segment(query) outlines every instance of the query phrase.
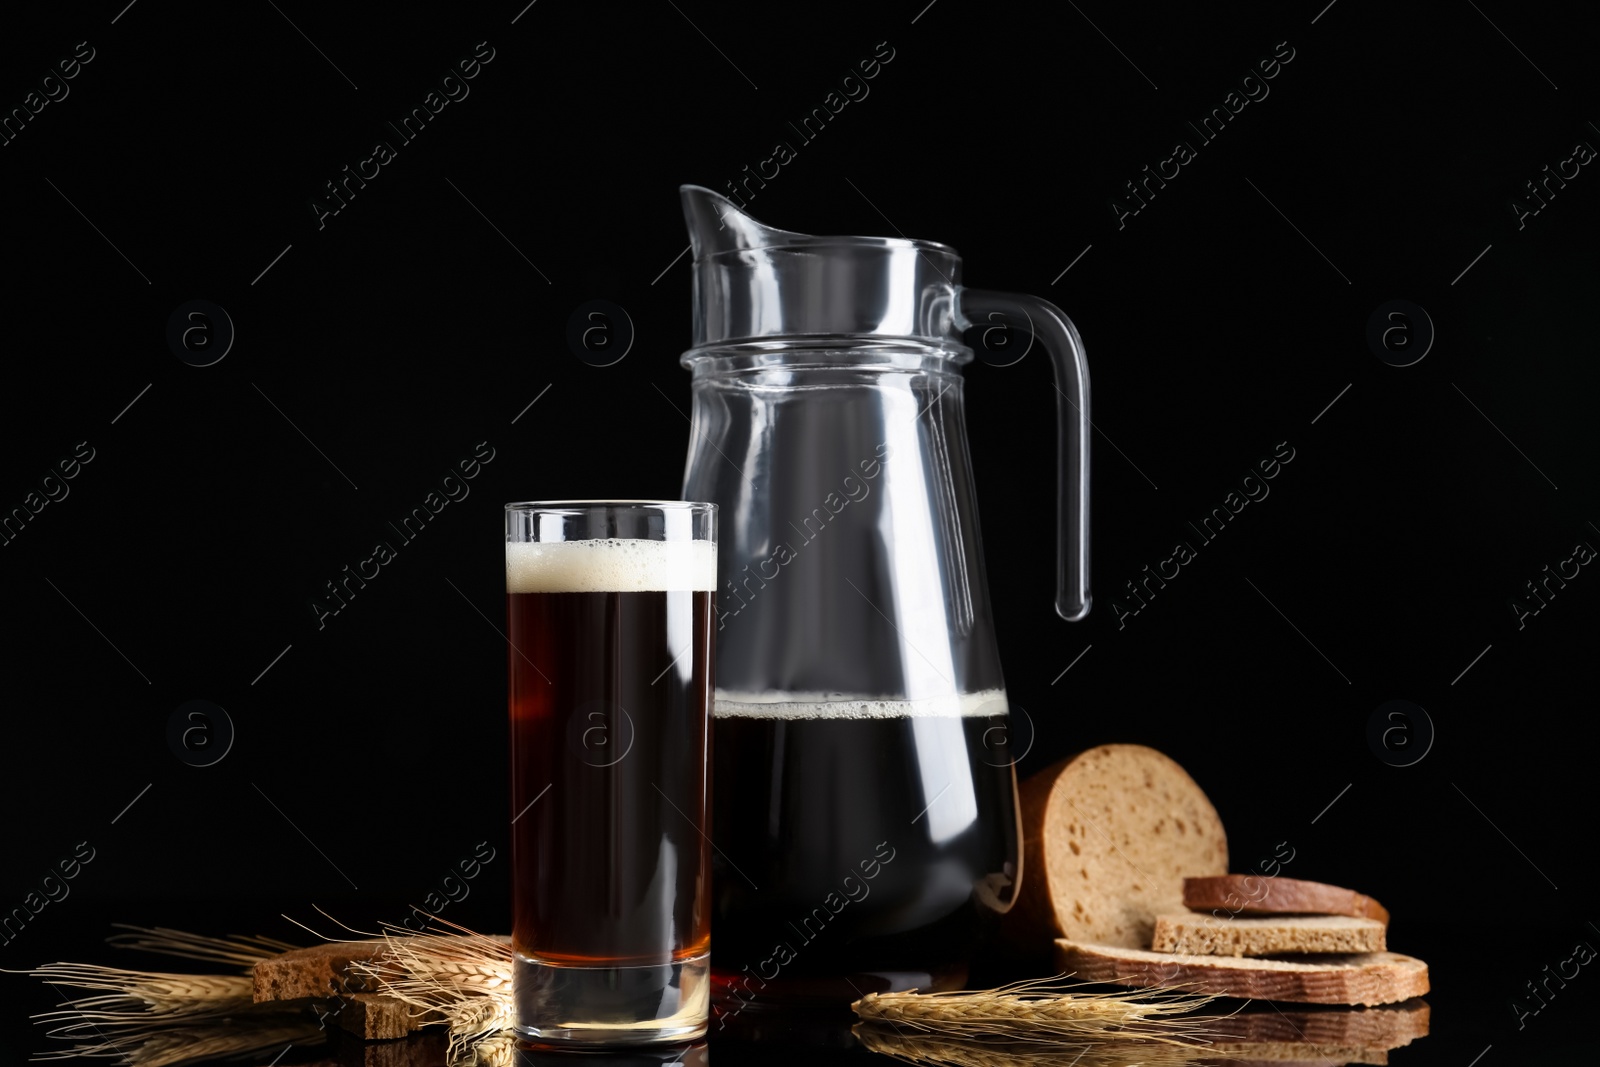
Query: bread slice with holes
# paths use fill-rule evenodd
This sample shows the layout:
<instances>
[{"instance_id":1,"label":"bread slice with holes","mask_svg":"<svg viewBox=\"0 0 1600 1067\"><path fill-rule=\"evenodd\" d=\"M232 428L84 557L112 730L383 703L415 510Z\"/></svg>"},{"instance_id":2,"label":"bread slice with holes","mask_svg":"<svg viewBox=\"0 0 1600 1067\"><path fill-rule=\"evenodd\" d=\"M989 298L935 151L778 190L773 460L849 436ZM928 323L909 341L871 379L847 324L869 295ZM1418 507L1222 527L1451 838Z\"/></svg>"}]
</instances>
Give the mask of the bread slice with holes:
<instances>
[{"instance_id":1,"label":"bread slice with holes","mask_svg":"<svg viewBox=\"0 0 1600 1067\"><path fill-rule=\"evenodd\" d=\"M1386 951L1386 927L1376 920L1343 916L1213 916L1189 911L1156 916L1151 949L1158 952L1247 957L1305 953L1362 953Z\"/></svg>"},{"instance_id":2,"label":"bread slice with holes","mask_svg":"<svg viewBox=\"0 0 1600 1067\"><path fill-rule=\"evenodd\" d=\"M1040 771L1019 787L1023 845L1022 879L1015 904L1006 916L1001 931L1011 947L1024 954L1047 954L1054 939L1142 949L1150 944L1156 914L1181 911L1184 877L1225 874L1229 865L1224 825L1202 790L1178 763L1154 749L1129 743L1095 747Z\"/></svg>"},{"instance_id":3,"label":"bread slice with holes","mask_svg":"<svg viewBox=\"0 0 1600 1067\"><path fill-rule=\"evenodd\" d=\"M1083 944L1060 938L1056 943L1058 967L1084 981L1132 987L1167 988L1246 999L1344 1005L1374 1005L1400 1002L1429 992L1428 966L1414 957L1386 952L1345 955L1307 955L1273 959L1175 954L1103 945Z\"/></svg>"},{"instance_id":4,"label":"bread slice with holes","mask_svg":"<svg viewBox=\"0 0 1600 1067\"><path fill-rule=\"evenodd\" d=\"M1341 915L1375 920L1384 924L1389 923L1389 913L1381 904L1369 897L1348 889L1316 882L1287 878L1231 874L1218 877L1190 877L1184 879L1183 898L1185 906L1192 910L1208 912L1226 909L1230 914L1253 915L1282 914Z\"/></svg>"},{"instance_id":5,"label":"bread slice with holes","mask_svg":"<svg viewBox=\"0 0 1600 1067\"><path fill-rule=\"evenodd\" d=\"M262 959L252 966L254 1002L280 1001L311 997L327 997L353 993L381 991L381 984L357 979L351 967L352 963L372 963L382 955L388 947L386 941L374 939L362 941L339 941L290 951Z\"/></svg>"}]
</instances>

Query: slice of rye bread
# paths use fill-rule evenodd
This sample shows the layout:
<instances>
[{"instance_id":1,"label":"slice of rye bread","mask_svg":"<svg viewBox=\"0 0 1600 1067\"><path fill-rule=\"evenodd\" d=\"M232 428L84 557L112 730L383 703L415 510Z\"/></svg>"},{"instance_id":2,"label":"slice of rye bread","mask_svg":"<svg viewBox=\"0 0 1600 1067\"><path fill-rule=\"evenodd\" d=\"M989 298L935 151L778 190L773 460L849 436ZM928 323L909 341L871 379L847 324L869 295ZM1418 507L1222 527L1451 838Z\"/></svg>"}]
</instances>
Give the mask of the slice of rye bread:
<instances>
[{"instance_id":1,"label":"slice of rye bread","mask_svg":"<svg viewBox=\"0 0 1600 1067\"><path fill-rule=\"evenodd\" d=\"M311 998L347 997L353 994L385 992L383 980L359 975L352 968L353 963L373 964L392 946L384 939L327 943L289 951L260 960L253 965L253 999L256 1003ZM509 946L509 935L487 935L493 940Z\"/></svg>"},{"instance_id":2,"label":"slice of rye bread","mask_svg":"<svg viewBox=\"0 0 1600 1067\"><path fill-rule=\"evenodd\" d=\"M1216 917L1191 911L1157 916L1150 948L1156 952L1251 957L1306 953L1366 953L1386 951L1386 926L1375 920L1345 916L1319 916Z\"/></svg>"},{"instance_id":3,"label":"slice of rye bread","mask_svg":"<svg viewBox=\"0 0 1600 1067\"><path fill-rule=\"evenodd\" d=\"M389 994L357 993L322 1002L320 1008L345 1031L365 1041L383 1041L403 1038L431 1023L446 1021L439 1012L422 1010Z\"/></svg>"},{"instance_id":4,"label":"slice of rye bread","mask_svg":"<svg viewBox=\"0 0 1600 1067\"><path fill-rule=\"evenodd\" d=\"M352 962L372 963L387 949L387 943L381 940L329 943L287 952L260 960L253 967L253 1000L257 1002L290 1000L309 997L326 997L346 993L379 991L380 985L357 979L351 969Z\"/></svg>"},{"instance_id":5,"label":"slice of rye bread","mask_svg":"<svg viewBox=\"0 0 1600 1067\"><path fill-rule=\"evenodd\" d=\"M1005 917L1001 932L1012 947L1024 954L1048 954L1051 941L1061 936L1080 942L1142 948L1150 944L1155 914L1181 910L1183 876L1227 872L1227 846L1223 823L1199 786L1175 761L1155 750L1141 745L1114 744L1095 747L1034 774L1019 786L1023 846L1023 875L1015 904Z\"/></svg>"},{"instance_id":6,"label":"slice of rye bread","mask_svg":"<svg viewBox=\"0 0 1600 1067\"><path fill-rule=\"evenodd\" d=\"M1082 980L1122 986L1166 988L1246 999L1346 1005L1375 1005L1403 1001L1429 992L1428 970L1424 961L1396 953L1335 954L1273 959L1169 954L1114 946L1083 944L1060 938L1056 943L1058 967Z\"/></svg>"},{"instance_id":7,"label":"slice of rye bread","mask_svg":"<svg viewBox=\"0 0 1600 1067\"><path fill-rule=\"evenodd\" d=\"M1219 876L1186 877L1183 886L1183 903L1189 909L1206 912L1221 910L1242 915L1287 914L1339 915L1371 919L1385 924L1389 922L1389 912L1372 898L1348 889L1316 882L1278 877L1264 877L1231 874Z\"/></svg>"}]
</instances>

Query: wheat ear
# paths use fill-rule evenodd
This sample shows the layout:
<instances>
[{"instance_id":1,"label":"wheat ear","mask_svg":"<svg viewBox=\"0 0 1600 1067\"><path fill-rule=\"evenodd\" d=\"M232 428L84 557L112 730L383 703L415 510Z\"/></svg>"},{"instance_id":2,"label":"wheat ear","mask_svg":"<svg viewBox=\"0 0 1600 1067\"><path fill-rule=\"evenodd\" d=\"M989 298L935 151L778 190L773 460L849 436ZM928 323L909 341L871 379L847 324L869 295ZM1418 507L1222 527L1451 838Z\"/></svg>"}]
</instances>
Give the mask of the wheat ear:
<instances>
[{"instance_id":1,"label":"wheat ear","mask_svg":"<svg viewBox=\"0 0 1600 1067\"><path fill-rule=\"evenodd\" d=\"M62 1008L34 1016L40 1025L58 1024L46 1032L51 1039L74 1042L70 1048L42 1054L39 1058L113 1057L126 1067L154 1067L285 1043L291 1031L299 1041L309 1039L320 1031L316 1023L307 1021L298 1010L253 1002L251 977L240 975L206 975L145 972L87 964L55 963L28 972L57 988L67 986L99 992L91 996L63 999Z\"/></svg>"},{"instance_id":2,"label":"wheat ear","mask_svg":"<svg viewBox=\"0 0 1600 1067\"><path fill-rule=\"evenodd\" d=\"M471 1040L459 1046L448 1060L452 1067L514 1067L518 1062L517 1038L513 1032L504 1031L478 1039Z\"/></svg>"},{"instance_id":3,"label":"wheat ear","mask_svg":"<svg viewBox=\"0 0 1600 1067\"><path fill-rule=\"evenodd\" d=\"M242 975L214 975L147 972L98 965L63 962L48 964L27 972L52 984L103 991L100 995L63 1000L63 1010L46 1013L39 1018L77 1015L89 1019L113 1019L159 1015L225 1014L252 1003L252 978Z\"/></svg>"},{"instance_id":4,"label":"wheat ear","mask_svg":"<svg viewBox=\"0 0 1600 1067\"><path fill-rule=\"evenodd\" d=\"M429 918L461 932L445 933L432 926L420 933L385 924L386 949L370 962L354 961L351 972L374 981L381 991L418 1009L418 1013L438 1013L448 1025L450 1038L449 1054L453 1057L467 1049L473 1039L511 1029L514 1018L512 995L512 951L508 942L476 933L451 922Z\"/></svg>"},{"instance_id":5,"label":"wheat ear","mask_svg":"<svg viewBox=\"0 0 1600 1067\"><path fill-rule=\"evenodd\" d=\"M107 942L116 947L149 951L166 955L211 962L229 963L247 970L257 962L300 947L277 939L254 935L234 935L227 938L211 937L163 927L150 928L116 922L115 927L128 931L107 937Z\"/></svg>"}]
</instances>

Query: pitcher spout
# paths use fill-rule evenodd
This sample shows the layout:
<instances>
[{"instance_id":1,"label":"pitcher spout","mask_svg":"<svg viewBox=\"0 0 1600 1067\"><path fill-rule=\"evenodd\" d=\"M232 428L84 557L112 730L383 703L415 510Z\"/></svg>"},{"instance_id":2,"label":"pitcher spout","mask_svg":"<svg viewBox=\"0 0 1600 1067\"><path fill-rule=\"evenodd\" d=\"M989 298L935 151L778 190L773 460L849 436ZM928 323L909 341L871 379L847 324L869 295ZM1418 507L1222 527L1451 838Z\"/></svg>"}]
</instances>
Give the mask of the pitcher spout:
<instances>
[{"instance_id":1,"label":"pitcher spout","mask_svg":"<svg viewBox=\"0 0 1600 1067\"><path fill-rule=\"evenodd\" d=\"M741 211L728 197L698 185L686 184L679 187L694 259L699 260L726 252L770 247L796 243L803 235L765 225Z\"/></svg>"},{"instance_id":2,"label":"pitcher spout","mask_svg":"<svg viewBox=\"0 0 1600 1067\"><path fill-rule=\"evenodd\" d=\"M953 249L937 243L897 237L815 236L772 227L754 219L724 195L696 185L682 185L680 193L693 252L694 316L693 348L753 340L827 336L913 339L933 344L959 345L961 336L953 330L953 297L960 282L960 259Z\"/></svg>"}]
</instances>

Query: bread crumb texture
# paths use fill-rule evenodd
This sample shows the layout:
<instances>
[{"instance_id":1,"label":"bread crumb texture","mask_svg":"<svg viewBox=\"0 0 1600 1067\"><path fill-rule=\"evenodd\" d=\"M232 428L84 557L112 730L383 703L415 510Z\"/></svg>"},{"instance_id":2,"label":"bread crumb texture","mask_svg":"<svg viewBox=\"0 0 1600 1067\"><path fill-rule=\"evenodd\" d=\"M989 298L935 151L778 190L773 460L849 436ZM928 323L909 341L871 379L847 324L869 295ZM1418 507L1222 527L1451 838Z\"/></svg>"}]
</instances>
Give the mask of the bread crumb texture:
<instances>
[{"instance_id":1,"label":"bread crumb texture","mask_svg":"<svg viewBox=\"0 0 1600 1067\"><path fill-rule=\"evenodd\" d=\"M1149 948L1156 914L1182 911L1183 877L1225 874L1228 870L1226 837L1218 815L1198 785L1174 760L1146 746L1118 744L1094 748L1041 774L1056 774L1040 811L1024 810L1025 839L1032 838L1044 862L1038 866L1055 920L1053 935L1094 944Z\"/></svg>"}]
</instances>

